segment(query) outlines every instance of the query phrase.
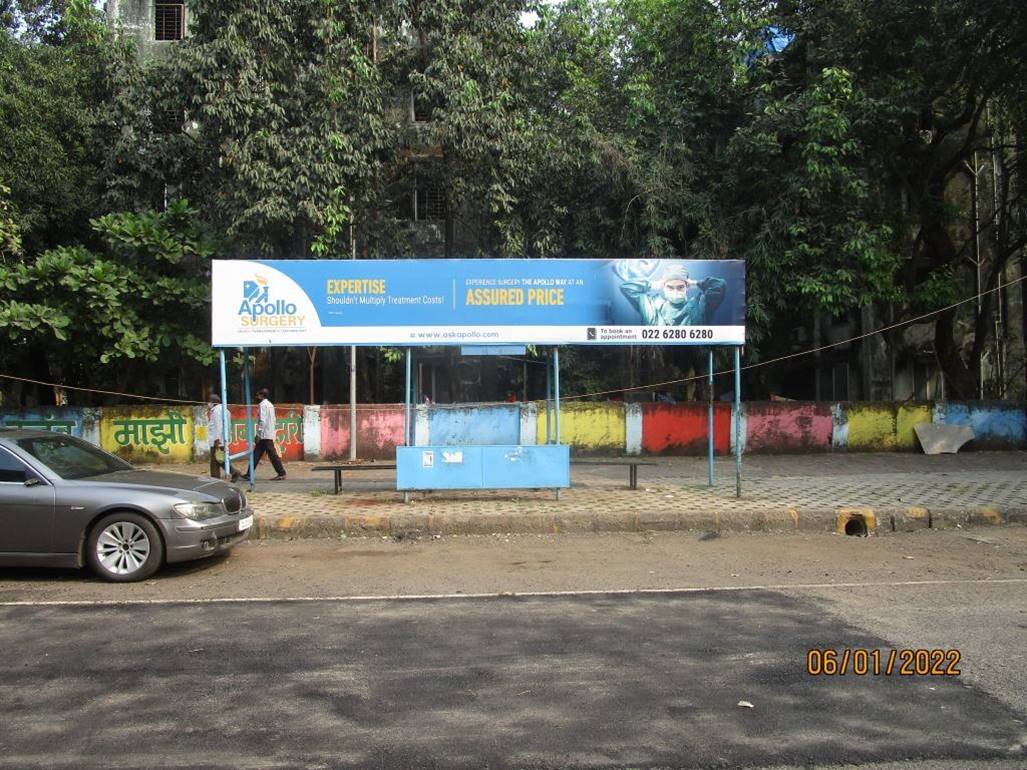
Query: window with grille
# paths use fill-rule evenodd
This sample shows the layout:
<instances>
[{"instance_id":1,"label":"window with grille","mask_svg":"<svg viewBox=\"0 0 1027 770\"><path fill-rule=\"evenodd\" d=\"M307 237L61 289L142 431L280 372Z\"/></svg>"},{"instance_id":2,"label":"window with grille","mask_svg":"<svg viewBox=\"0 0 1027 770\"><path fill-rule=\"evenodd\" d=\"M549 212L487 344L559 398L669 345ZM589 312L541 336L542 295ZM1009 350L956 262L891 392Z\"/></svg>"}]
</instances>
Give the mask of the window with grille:
<instances>
[{"instance_id":1,"label":"window with grille","mask_svg":"<svg viewBox=\"0 0 1027 770\"><path fill-rule=\"evenodd\" d=\"M416 187L414 199L414 221L421 221L444 220L446 216L445 196L442 188L438 185L421 181Z\"/></svg>"},{"instance_id":2,"label":"window with grille","mask_svg":"<svg viewBox=\"0 0 1027 770\"><path fill-rule=\"evenodd\" d=\"M184 2L157 2L155 6L155 39L159 41L180 40L184 37Z\"/></svg>"},{"instance_id":3,"label":"window with grille","mask_svg":"<svg viewBox=\"0 0 1027 770\"><path fill-rule=\"evenodd\" d=\"M431 120L434 107L433 102L427 98L421 97L415 94L413 97L413 113L415 122L427 122Z\"/></svg>"},{"instance_id":4,"label":"window with grille","mask_svg":"<svg viewBox=\"0 0 1027 770\"><path fill-rule=\"evenodd\" d=\"M157 105L153 110L151 116L151 120L154 132L158 134L171 134L178 133L181 129L183 121L183 116L181 111L173 108Z\"/></svg>"}]
</instances>

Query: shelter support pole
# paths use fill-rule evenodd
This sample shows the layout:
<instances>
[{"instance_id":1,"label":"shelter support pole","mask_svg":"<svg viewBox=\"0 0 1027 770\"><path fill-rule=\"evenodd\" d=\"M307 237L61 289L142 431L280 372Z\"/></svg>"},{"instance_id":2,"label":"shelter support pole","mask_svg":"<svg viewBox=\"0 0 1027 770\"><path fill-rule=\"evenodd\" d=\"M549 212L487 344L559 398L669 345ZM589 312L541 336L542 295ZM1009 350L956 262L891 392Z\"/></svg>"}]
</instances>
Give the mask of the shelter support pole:
<instances>
[{"instance_id":1,"label":"shelter support pole","mask_svg":"<svg viewBox=\"0 0 1027 770\"><path fill-rule=\"evenodd\" d=\"M708 384L708 486L714 487L714 352L711 346L708 356L709 369Z\"/></svg>"},{"instance_id":2,"label":"shelter support pole","mask_svg":"<svg viewBox=\"0 0 1027 770\"><path fill-rule=\"evenodd\" d=\"M555 444L560 445L560 391L559 368L559 352L558 347L553 347L553 373L554 395L555 423ZM560 488L555 488L555 500L560 501Z\"/></svg>"},{"instance_id":3,"label":"shelter support pole","mask_svg":"<svg viewBox=\"0 0 1027 770\"><path fill-rule=\"evenodd\" d=\"M357 382L356 365L357 361L356 346L352 345L350 349L350 449L349 456L351 461L356 460L357 456L357 419L356 415L357 401ZM357 249L355 235L355 220L351 217L349 228L351 259L355 260L357 256ZM350 201L352 211L353 205L352 195Z\"/></svg>"},{"instance_id":4,"label":"shelter support pole","mask_svg":"<svg viewBox=\"0 0 1027 770\"><path fill-rule=\"evenodd\" d=\"M560 421L560 383L559 360L559 352L558 348L554 348L554 362L553 367L554 371L555 415L555 442L558 446L561 442Z\"/></svg>"},{"instance_id":5,"label":"shelter support pole","mask_svg":"<svg viewBox=\"0 0 1027 770\"><path fill-rule=\"evenodd\" d=\"M407 447L412 445L413 428L411 424L411 379L412 357L412 349L408 347L406 351L405 384L404 392L405 396L404 442ZM404 503L408 505L411 501L411 496L409 491L404 491Z\"/></svg>"},{"instance_id":6,"label":"shelter support pole","mask_svg":"<svg viewBox=\"0 0 1027 770\"><path fill-rule=\"evenodd\" d=\"M552 361L552 355L547 356L546 367L546 389L545 404L546 426L546 444L551 444L551 405L552 383L552 371L551 367Z\"/></svg>"},{"instance_id":7,"label":"shelter support pole","mask_svg":"<svg viewBox=\"0 0 1027 770\"><path fill-rule=\"evenodd\" d=\"M251 383L248 351L243 347L244 373L244 393L247 430L247 437L249 449L247 456L249 485L249 491L253 490L255 482L253 452L255 444L255 434L253 422L252 407Z\"/></svg>"},{"instance_id":8,"label":"shelter support pole","mask_svg":"<svg viewBox=\"0 0 1027 770\"><path fill-rule=\"evenodd\" d=\"M413 445L412 436L413 431L411 421L411 379L412 357L411 348L408 347L406 351L405 386L405 410L404 439L406 447Z\"/></svg>"},{"instance_id":9,"label":"shelter support pole","mask_svg":"<svg viewBox=\"0 0 1027 770\"><path fill-rule=\"evenodd\" d=\"M227 373L226 358L224 349L219 349L221 385L220 389L222 414L223 418L222 423L222 443L224 455L224 470L226 477L230 475L229 438L230 422L230 412L228 408L227 385Z\"/></svg>"},{"instance_id":10,"label":"shelter support pole","mask_svg":"<svg viewBox=\"0 0 1027 770\"><path fill-rule=\"evenodd\" d=\"M351 461L357 459L357 397L356 346L350 346L350 355L350 438L349 457Z\"/></svg>"},{"instance_id":11,"label":"shelter support pole","mask_svg":"<svg viewBox=\"0 0 1027 770\"><path fill-rule=\"evenodd\" d=\"M736 482L736 498L741 498L741 461L742 453L741 430L741 404L740 391L741 387L740 366L740 358L741 346L736 346L734 352L735 371L734 406L734 423Z\"/></svg>"}]
</instances>

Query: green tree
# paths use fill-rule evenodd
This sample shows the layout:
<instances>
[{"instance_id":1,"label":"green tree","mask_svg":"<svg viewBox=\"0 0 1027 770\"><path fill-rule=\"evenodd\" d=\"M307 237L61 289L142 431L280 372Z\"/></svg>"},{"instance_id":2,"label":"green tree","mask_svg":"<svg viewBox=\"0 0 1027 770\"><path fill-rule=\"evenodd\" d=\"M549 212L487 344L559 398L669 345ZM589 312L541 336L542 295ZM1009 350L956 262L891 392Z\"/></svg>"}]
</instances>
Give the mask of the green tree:
<instances>
[{"instance_id":1,"label":"green tree","mask_svg":"<svg viewBox=\"0 0 1027 770\"><path fill-rule=\"evenodd\" d=\"M214 357L208 342L210 288L202 277L208 273L210 260L220 252L216 242L197 223L197 212L184 201L171 201L166 211L110 214L92 221L92 228L105 247L97 253L81 245L62 246L17 263L0 265L0 328L7 341L4 364L26 372L40 356L49 364L44 374L56 381L125 390L139 371L135 363L213 363Z\"/></svg>"},{"instance_id":2,"label":"green tree","mask_svg":"<svg viewBox=\"0 0 1027 770\"><path fill-rule=\"evenodd\" d=\"M21 255L21 236L18 218L9 199L10 189L0 184L0 264L5 264Z\"/></svg>"},{"instance_id":3,"label":"green tree","mask_svg":"<svg viewBox=\"0 0 1027 770\"><path fill-rule=\"evenodd\" d=\"M773 267L784 254L786 271L797 267L797 288L827 310L890 296L891 274L902 290L899 306L926 311L963 298L975 290L971 265L978 236L982 242L983 288L994 287L1011 259L1024 245L1023 199L1018 174L1022 166L1022 144L999 139L994 118L1003 116L1006 139L1019 136L1027 60L1027 6L995 0L884 0L878 4L841 0L829 3L783 3L779 22L797 36L754 93L755 118L737 142L735 193L745 195L741 182L762 174L779 182L781 200L744 207L736 197L735 211L749 216L746 232L755 263ZM951 310L934 319L934 347L951 398L972 398L977 394L979 362L992 331L992 295L984 296L979 313L970 309L971 343L964 348L957 334L958 319L968 311ZM972 184L968 171L989 155L1007 171L990 198L978 195L979 217L974 223Z\"/></svg>"},{"instance_id":4,"label":"green tree","mask_svg":"<svg viewBox=\"0 0 1027 770\"><path fill-rule=\"evenodd\" d=\"M190 35L163 61L150 62L142 74L129 80L119 119L124 127L111 177L124 202L140 187L159 195L165 188L190 197L213 225L230 236L240 255L268 257L309 256L315 243L324 251L346 248L351 211L380 177L381 155L389 140L383 112L385 84L372 56L375 5L361 0L331 0L284 3L199 1L190 5Z\"/></svg>"},{"instance_id":5,"label":"green tree","mask_svg":"<svg viewBox=\"0 0 1027 770\"><path fill-rule=\"evenodd\" d=\"M399 31L409 26L411 32L405 44L397 46L390 73L397 95L410 94L417 122L407 136L408 152L398 155L393 170L400 190L431 185L442 193L445 211L444 253L506 254L518 242L503 230L517 204L517 185L533 159L527 155L525 105L521 88L525 73L524 42L526 33L519 20L525 3L521 0L409 0L401 4ZM455 243L457 221L462 231L475 233L474 240Z\"/></svg>"},{"instance_id":6,"label":"green tree","mask_svg":"<svg viewBox=\"0 0 1027 770\"><path fill-rule=\"evenodd\" d=\"M0 6L0 134L0 180L10 188L10 199L17 210L25 249L31 253L89 236L89 218L101 212L102 171L109 138L104 132L101 117L110 94L108 75L120 51L89 3L77 1L57 3L7 2Z\"/></svg>"}]
</instances>

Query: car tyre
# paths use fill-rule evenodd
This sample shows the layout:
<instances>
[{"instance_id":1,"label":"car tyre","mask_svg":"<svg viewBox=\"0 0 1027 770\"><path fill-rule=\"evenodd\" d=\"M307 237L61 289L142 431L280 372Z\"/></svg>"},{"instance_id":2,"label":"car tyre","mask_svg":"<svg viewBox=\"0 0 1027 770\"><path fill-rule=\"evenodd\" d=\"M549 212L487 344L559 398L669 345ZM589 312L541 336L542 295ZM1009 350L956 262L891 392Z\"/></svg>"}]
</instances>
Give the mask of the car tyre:
<instances>
[{"instance_id":1,"label":"car tyre","mask_svg":"<svg viewBox=\"0 0 1027 770\"><path fill-rule=\"evenodd\" d=\"M132 582L142 580L150 576L161 566L164 556L163 542L155 526L144 516L129 512L121 512L108 515L101 519L93 526L86 543L86 558L92 570L104 580L115 582Z\"/></svg>"}]
</instances>

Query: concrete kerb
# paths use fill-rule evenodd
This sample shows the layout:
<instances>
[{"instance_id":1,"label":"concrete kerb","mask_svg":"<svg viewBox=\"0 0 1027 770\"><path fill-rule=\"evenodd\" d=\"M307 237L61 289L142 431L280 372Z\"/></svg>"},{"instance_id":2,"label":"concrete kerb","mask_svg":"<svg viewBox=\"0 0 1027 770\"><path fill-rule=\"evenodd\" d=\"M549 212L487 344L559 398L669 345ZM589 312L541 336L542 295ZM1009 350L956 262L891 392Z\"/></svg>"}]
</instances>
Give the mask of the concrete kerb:
<instances>
[{"instance_id":1,"label":"concrete kerb","mask_svg":"<svg viewBox=\"0 0 1027 770\"><path fill-rule=\"evenodd\" d=\"M845 535L847 522L857 518L864 523L866 534L874 536L930 529L979 527L1009 524L1027 525L1027 508L1006 510L990 507L967 509L928 509L924 507L801 509L793 508L756 511L714 511L701 513L649 512L597 512L582 514L536 513L510 514L448 514L414 513L377 516L362 514L316 514L301 516L257 516L251 539L280 538L396 537L411 538L439 535L542 534L617 532L716 532L735 533L768 532L834 532Z\"/></svg>"}]
</instances>

